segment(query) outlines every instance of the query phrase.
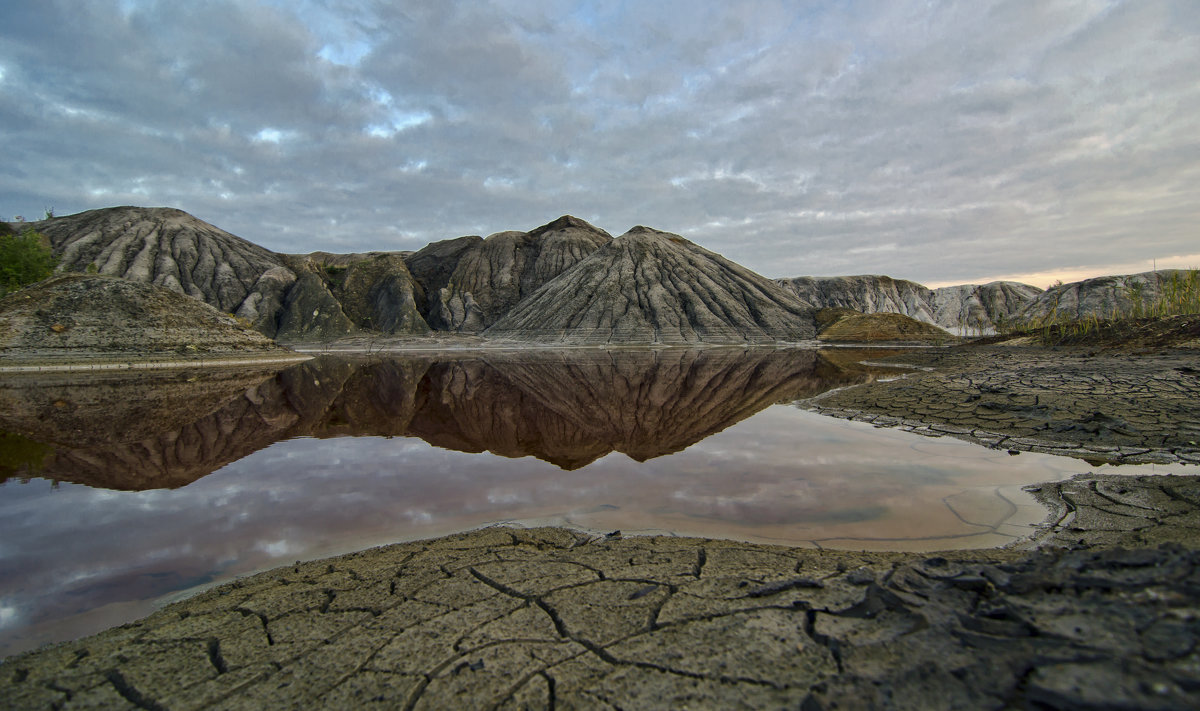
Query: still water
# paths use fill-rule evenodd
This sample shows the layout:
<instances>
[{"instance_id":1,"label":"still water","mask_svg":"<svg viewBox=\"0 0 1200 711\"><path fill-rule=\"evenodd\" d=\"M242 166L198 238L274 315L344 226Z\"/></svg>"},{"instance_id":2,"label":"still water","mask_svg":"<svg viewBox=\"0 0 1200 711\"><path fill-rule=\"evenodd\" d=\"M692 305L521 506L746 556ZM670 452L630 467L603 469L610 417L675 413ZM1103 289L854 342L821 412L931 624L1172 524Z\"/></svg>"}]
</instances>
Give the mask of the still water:
<instances>
[{"instance_id":1,"label":"still water","mask_svg":"<svg viewBox=\"0 0 1200 711\"><path fill-rule=\"evenodd\" d=\"M1009 455L948 438L935 439L817 416L790 404L824 391L903 373L861 364L882 354L852 350L673 350L496 352L416 357L322 357L281 371L203 370L0 378L0 602L0 656L74 637L143 616L162 603L203 586L285 563L501 523L568 525L606 532L677 534L835 548L923 550L1002 545L1026 534L1045 514L1021 488L1030 483L1059 479L1089 468L1077 460L1035 454Z\"/></svg>"}]
</instances>

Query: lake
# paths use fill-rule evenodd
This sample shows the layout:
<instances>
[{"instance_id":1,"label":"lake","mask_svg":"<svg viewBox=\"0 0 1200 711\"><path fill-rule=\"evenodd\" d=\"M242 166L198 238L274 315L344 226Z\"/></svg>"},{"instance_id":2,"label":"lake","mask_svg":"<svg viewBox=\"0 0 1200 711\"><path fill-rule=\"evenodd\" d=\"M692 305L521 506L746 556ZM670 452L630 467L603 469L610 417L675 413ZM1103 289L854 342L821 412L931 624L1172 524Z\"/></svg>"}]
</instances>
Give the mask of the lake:
<instances>
[{"instance_id":1,"label":"lake","mask_svg":"<svg viewBox=\"0 0 1200 711\"><path fill-rule=\"evenodd\" d=\"M833 388L902 376L905 371L862 364L887 354L879 350L718 349L493 351L415 355L324 356L284 369L194 369L0 376L0 650L2 656L142 617L162 604L223 580L288 563L500 523L574 526L602 533L690 535L805 546L915 550L1000 546L1024 535L1046 514L1021 487L1090 469L1080 460L1026 453L1016 456L948 438L937 439L814 415L790 404Z\"/></svg>"}]
</instances>

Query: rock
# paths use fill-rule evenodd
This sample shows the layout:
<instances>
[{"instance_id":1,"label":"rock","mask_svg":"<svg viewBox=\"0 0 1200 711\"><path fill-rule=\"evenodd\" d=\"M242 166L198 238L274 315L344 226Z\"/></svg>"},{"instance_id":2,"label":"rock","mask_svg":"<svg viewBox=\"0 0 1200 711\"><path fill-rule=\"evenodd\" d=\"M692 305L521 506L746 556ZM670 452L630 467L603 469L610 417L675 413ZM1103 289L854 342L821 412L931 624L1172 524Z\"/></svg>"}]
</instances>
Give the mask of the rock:
<instances>
[{"instance_id":1,"label":"rock","mask_svg":"<svg viewBox=\"0 0 1200 711\"><path fill-rule=\"evenodd\" d=\"M333 340L349 334L355 330L354 324L343 311L340 304L329 290L325 281L314 269L302 273L287 294L280 316L276 337L283 341L322 340Z\"/></svg>"},{"instance_id":2,"label":"rock","mask_svg":"<svg viewBox=\"0 0 1200 711\"><path fill-rule=\"evenodd\" d=\"M933 302L935 317L934 323L946 328L956 327L968 333L981 333L989 331L1009 320L1042 294L1042 289L1021 283L1001 281L978 286L966 285L943 287L934 290Z\"/></svg>"},{"instance_id":3,"label":"rock","mask_svg":"<svg viewBox=\"0 0 1200 711\"><path fill-rule=\"evenodd\" d=\"M308 255L307 259L324 272L331 295L338 300L343 311L356 327L386 334L425 334L431 330L420 312L419 303L424 302L424 290L406 266L404 253L395 252L374 252L366 254L336 255L318 252Z\"/></svg>"},{"instance_id":4,"label":"rock","mask_svg":"<svg viewBox=\"0 0 1200 711\"><path fill-rule=\"evenodd\" d=\"M410 272L421 286L424 293L423 299L418 305L427 323L433 328L439 330L448 330L454 319L443 319L440 295L443 289L446 289L462 257L484 241L480 236L465 236L458 238L434 242L409 256L405 260Z\"/></svg>"},{"instance_id":5,"label":"rock","mask_svg":"<svg viewBox=\"0 0 1200 711\"><path fill-rule=\"evenodd\" d=\"M677 235L639 226L602 247L536 291L486 331L486 336L540 342L658 344L775 342L811 339L815 334L811 311L777 284Z\"/></svg>"},{"instance_id":6,"label":"rock","mask_svg":"<svg viewBox=\"0 0 1200 711\"><path fill-rule=\"evenodd\" d=\"M833 277L799 277L775 281L813 308L846 308L865 313L897 313L944 328L966 331L986 331L994 328L996 323L1009 319L1026 307L1041 293L1041 289L1016 282L994 282L983 285L964 285L930 289L918 283L877 275Z\"/></svg>"},{"instance_id":7,"label":"rock","mask_svg":"<svg viewBox=\"0 0 1200 711\"><path fill-rule=\"evenodd\" d=\"M513 231L496 233L483 240L462 238L449 244L441 243L434 249L423 250L410 258L410 264L417 263L426 277L425 285L430 302L425 310L429 320L438 329L478 333L491 325L528 295L611 240L608 233L572 216L563 216L528 233ZM437 253L446 254L439 266L431 257ZM454 265L447 275L446 269L451 261Z\"/></svg>"},{"instance_id":8,"label":"rock","mask_svg":"<svg viewBox=\"0 0 1200 711\"><path fill-rule=\"evenodd\" d=\"M159 286L99 275L67 274L50 278L0 299L0 351L7 359L52 357L143 356L219 354L285 352L262 334L210 306Z\"/></svg>"}]
</instances>

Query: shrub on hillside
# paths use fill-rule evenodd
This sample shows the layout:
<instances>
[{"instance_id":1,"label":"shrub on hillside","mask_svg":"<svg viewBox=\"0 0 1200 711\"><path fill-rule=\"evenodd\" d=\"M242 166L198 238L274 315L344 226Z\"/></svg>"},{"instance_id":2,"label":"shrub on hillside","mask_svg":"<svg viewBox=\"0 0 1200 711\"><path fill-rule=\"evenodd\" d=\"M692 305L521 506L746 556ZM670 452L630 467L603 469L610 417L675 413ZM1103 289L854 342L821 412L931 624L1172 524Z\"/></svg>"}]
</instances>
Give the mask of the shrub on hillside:
<instances>
[{"instance_id":1,"label":"shrub on hillside","mask_svg":"<svg viewBox=\"0 0 1200 711\"><path fill-rule=\"evenodd\" d=\"M49 277L53 272L58 260L54 256L41 235L30 228L21 233L0 234L0 296L25 286Z\"/></svg>"}]
</instances>

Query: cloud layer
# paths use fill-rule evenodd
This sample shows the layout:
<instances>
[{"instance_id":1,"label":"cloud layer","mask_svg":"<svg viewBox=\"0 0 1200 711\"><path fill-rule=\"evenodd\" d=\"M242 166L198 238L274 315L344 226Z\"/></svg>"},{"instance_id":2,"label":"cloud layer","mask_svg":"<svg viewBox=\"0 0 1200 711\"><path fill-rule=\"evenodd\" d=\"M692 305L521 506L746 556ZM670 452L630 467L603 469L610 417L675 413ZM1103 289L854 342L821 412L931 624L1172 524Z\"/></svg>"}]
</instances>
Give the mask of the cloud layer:
<instances>
[{"instance_id":1,"label":"cloud layer","mask_svg":"<svg viewBox=\"0 0 1200 711\"><path fill-rule=\"evenodd\" d=\"M579 0L421 1L319 0L168 3L149 0L42 1L0 8L0 212L35 217L51 205L59 214L117 204L172 205L279 252L415 249L435 239L534 227L569 212L618 234L639 223L677 232L767 275L882 273L933 283L980 281L997 276L1095 269L1196 254L1200 167L1200 5L1191 0L873 1L841 3L768 1L621 3Z\"/></svg>"}]
</instances>

